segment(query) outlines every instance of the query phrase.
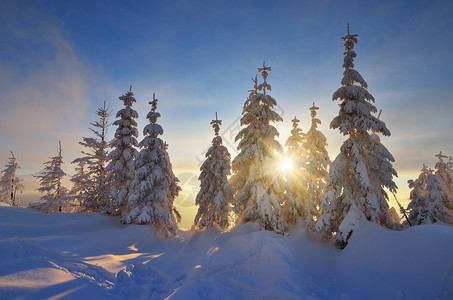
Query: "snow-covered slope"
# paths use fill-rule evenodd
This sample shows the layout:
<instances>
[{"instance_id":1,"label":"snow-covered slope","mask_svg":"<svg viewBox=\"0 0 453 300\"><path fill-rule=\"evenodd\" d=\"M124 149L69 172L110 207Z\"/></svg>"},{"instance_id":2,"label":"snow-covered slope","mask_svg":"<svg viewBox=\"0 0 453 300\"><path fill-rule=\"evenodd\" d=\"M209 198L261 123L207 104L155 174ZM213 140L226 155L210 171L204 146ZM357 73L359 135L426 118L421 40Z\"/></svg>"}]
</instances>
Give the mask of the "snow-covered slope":
<instances>
[{"instance_id":1,"label":"snow-covered slope","mask_svg":"<svg viewBox=\"0 0 453 300\"><path fill-rule=\"evenodd\" d=\"M324 243L294 226L287 237L266 231L258 231L255 224L250 223L223 234L215 230L200 232L180 231L179 237L164 240L156 237L149 226L130 225L122 227L118 219L97 214L60 214L47 215L23 208L0 207L0 299L20 298L37 299L47 298L82 299L187 299L422 299L453 299L453 227L446 225L428 225L414 227L402 232L389 231L371 223L362 223L351 238L349 245L342 251L336 250L331 243Z\"/></svg>"}]
</instances>

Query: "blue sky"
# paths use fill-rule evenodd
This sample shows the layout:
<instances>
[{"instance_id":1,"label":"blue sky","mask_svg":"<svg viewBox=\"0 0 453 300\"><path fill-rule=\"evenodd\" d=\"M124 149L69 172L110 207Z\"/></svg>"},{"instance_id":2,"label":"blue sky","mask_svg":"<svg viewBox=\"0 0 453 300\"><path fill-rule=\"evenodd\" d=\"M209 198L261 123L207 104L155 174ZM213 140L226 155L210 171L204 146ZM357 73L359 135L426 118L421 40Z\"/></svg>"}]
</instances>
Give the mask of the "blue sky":
<instances>
[{"instance_id":1,"label":"blue sky","mask_svg":"<svg viewBox=\"0 0 453 300\"><path fill-rule=\"evenodd\" d=\"M448 155L453 155L453 141L451 133L453 126L453 75L453 1L227 1L208 1L64 1L2 1L0 12L0 88L2 92L0 116L0 159L6 162L10 149L14 151L25 174L37 172L48 157L55 154L58 140L62 141L67 173L73 172L70 163L80 150L77 142L84 136L89 136L88 123L95 119L94 111L106 99L114 115L122 105L118 99L132 84L136 99L141 133L154 91L159 99L160 123L164 129L164 138L170 145L169 151L175 171L183 177L186 190L195 189L199 160L214 135L209 123L217 110L224 124L223 129L235 128L254 75L264 60L272 69L268 81L272 86L271 95L277 100L284 122L278 125L281 144L288 138L292 118L297 114L305 133L309 127L309 108L314 100L320 108L321 129L328 139L330 156L335 157L344 138L338 131L329 129L329 124L338 112L338 103L331 101L332 93L341 85L343 44L339 38L345 34L347 21L351 24L351 32L358 34L356 68L366 80L392 136L381 140L396 158L395 167L401 176L397 181L401 191L400 198L407 198L406 180L417 176L423 162L433 167L436 160L433 155L441 150ZM234 129L224 132L224 140L233 146ZM230 147L231 155L235 156L234 147Z\"/></svg>"}]
</instances>

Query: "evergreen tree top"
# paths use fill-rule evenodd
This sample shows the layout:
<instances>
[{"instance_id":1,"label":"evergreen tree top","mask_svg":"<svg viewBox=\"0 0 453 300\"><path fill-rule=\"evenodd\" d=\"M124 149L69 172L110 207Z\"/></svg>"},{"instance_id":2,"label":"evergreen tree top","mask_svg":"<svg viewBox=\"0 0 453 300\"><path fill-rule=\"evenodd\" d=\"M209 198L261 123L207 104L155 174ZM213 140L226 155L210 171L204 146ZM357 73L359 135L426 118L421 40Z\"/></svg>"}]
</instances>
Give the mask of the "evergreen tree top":
<instances>
[{"instance_id":1,"label":"evergreen tree top","mask_svg":"<svg viewBox=\"0 0 453 300\"><path fill-rule=\"evenodd\" d=\"M158 100L155 96L155 93L153 93L153 100L148 103L152 106L152 107L151 111L154 112L155 112L157 108L157 104Z\"/></svg>"},{"instance_id":2,"label":"evergreen tree top","mask_svg":"<svg viewBox=\"0 0 453 300\"><path fill-rule=\"evenodd\" d=\"M11 155L10 160L15 162L16 159L13 152L12 151L11 149L10 151Z\"/></svg>"},{"instance_id":3,"label":"evergreen tree top","mask_svg":"<svg viewBox=\"0 0 453 300\"><path fill-rule=\"evenodd\" d=\"M20 169L21 167L17 164L16 159L12 150L10 150L11 156L9 159L9 162L5 165L7 168L1 172L5 172L5 173L12 170Z\"/></svg>"},{"instance_id":4,"label":"evergreen tree top","mask_svg":"<svg viewBox=\"0 0 453 300\"><path fill-rule=\"evenodd\" d=\"M254 79L252 76L251 80L254 82L253 89L248 91L250 92L250 93L249 97L253 97L252 96L257 94L258 92L258 85L257 80L257 76L256 74Z\"/></svg>"},{"instance_id":5,"label":"evergreen tree top","mask_svg":"<svg viewBox=\"0 0 453 300\"><path fill-rule=\"evenodd\" d=\"M222 120L218 120L217 111L216 114L216 119L211 121L210 123L214 129L215 135L217 136L219 135L220 125L222 124Z\"/></svg>"},{"instance_id":6,"label":"evergreen tree top","mask_svg":"<svg viewBox=\"0 0 453 300\"><path fill-rule=\"evenodd\" d=\"M347 23L347 34L346 36L341 38L345 43L344 42L345 50L348 51L354 50L353 49L355 44L358 43L357 36L359 35L355 34L351 35L349 29L349 23Z\"/></svg>"},{"instance_id":7,"label":"evergreen tree top","mask_svg":"<svg viewBox=\"0 0 453 300\"><path fill-rule=\"evenodd\" d=\"M118 99L123 101L125 106L129 108L132 107L133 103L136 102L135 98L133 97L134 95L132 91L132 85L130 85L130 90L123 95L119 97L120 98Z\"/></svg>"},{"instance_id":8,"label":"evergreen tree top","mask_svg":"<svg viewBox=\"0 0 453 300\"><path fill-rule=\"evenodd\" d=\"M267 70L268 71L271 71L271 67L267 67L265 64L265 62L263 62L263 66L262 68L258 68L258 72L260 72L263 78L264 82L258 86L258 90L261 91L263 91L263 94L266 95L266 90L267 90L271 91L271 87L266 81L268 74ZM256 81L256 78L255 79Z\"/></svg>"},{"instance_id":9,"label":"evergreen tree top","mask_svg":"<svg viewBox=\"0 0 453 300\"><path fill-rule=\"evenodd\" d=\"M297 119L296 115L293 120L292 118L293 128L297 128L298 127L298 123L301 121L298 119Z\"/></svg>"},{"instance_id":10,"label":"evergreen tree top","mask_svg":"<svg viewBox=\"0 0 453 300\"><path fill-rule=\"evenodd\" d=\"M317 117L316 119L317 111L318 109L319 111L319 107L315 106L315 102L313 102L313 106L309 108L312 120L312 128L316 129L317 128L317 124L321 124L321 122Z\"/></svg>"},{"instance_id":11,"label":"evergreen tree top","mask_svg":"<svg viewBox=\"0 0 453 300\"><path fill-rule=\"evenodd\" d=\"M291 131L291 136L290 136L285 144L288 148L289 152L290 151L294 148L299 148L298 143L302 142L303 138L302 128L299 128L299 124L300 120L295 116L292 120L293 127Z\"/></svg>"},{"instance_id":12,"label":"evergreen tree top","mask_svg":"<svg viewBox=\"0 0 453 300\"><path fill-rule=\"evenodd\" d=\"M423 173L428 173L428 168L423 162L423 165L421 171Z\"/></svg>"},{"instance_id":13,"label":"evergreen tree top","mask_svg":"<svg viewBox=\"0 0 453 300\"><path fill-rule=\"evenodd\" d=\"M289 153L296 152L300 151L300 145L304 140L304 135L301 128L299 128L299 124L300 120L295 116L292 120L293 127L291 131L291 135L290 136L284 145L288 148L287 152Z\"/></svg>"},{"instance_id":14,"label":"evergreen tree top","mask_svg":"<svg viewBox=\"0 0 453 300\"><path fill-rule=\"evenodd\" d=\"M441 158L448 158L448 156L442 154L442 151L440 151L440 153L433 156L438 157L439 161L442 162L443 162L443 159Z\"/></svg>"},{"instance_id":15,"label":"evergreen tree top","mask_svg":"<svg viewBox=\"0 0 453 300\"><path fill-rule=\"evenodd\" d=\"M317 113L316 111L319 110L319 109L320 108L315 106L315 102L313 102L313 106L308 109L310 110L312 119L316 117Z\"/></svg>"},{"instance_id":16,"label":"evergreen tree top","mask_svg":"<svg viewBox=\"0 0 453 300\"><path fill-rule=\"evenodd\" d=\"M357 55L353 50L356 43L358 42L357 37L359 35L355 34L351 35L349 32L349 22L347 28L347 36L340 38L344 41L344 45L346 52L344 52L344 62L342 67L345 68L344 77L341 83L346 86L353 86L355 82L359 83L364 89L368 88L366 81L362 77L358 72L354 70L354 59Z\"/></svg>"},{"instance_id":17,"label":"evergreen tree top","mask_svg":"<svg viewBox=\"0 0 453 300\"><path fill-rule=\"evenodd\" d=\"M108 119L110 115L110 111L109 110L106 106L106 100L104 100L103 105L103 106L98 108L96 111L96 115L100 117L100 120L94 121L89 124L96 128L90 128L88 129L92 132L103 141L105 140L105 137L107 133L107 128L110 124L109 125ZM97 128L101 129L99 130L95 129Z\"/></svg>"},{"instance_id":18,"label":"evergreen tree top","mask_svg":"<svg viewBox=\"0 0 453 300\"><path fill-rule=\"evenodd\" d=\"M150 123L155 125L156 123L157 125L157 119L161 116L159 112L156 112L158 99L155 97L155 93L153 93L153 100L149 102L148 103L152 106L151 110L147 115L147 119L150 120Z\"/></svg>"}]
</instances>

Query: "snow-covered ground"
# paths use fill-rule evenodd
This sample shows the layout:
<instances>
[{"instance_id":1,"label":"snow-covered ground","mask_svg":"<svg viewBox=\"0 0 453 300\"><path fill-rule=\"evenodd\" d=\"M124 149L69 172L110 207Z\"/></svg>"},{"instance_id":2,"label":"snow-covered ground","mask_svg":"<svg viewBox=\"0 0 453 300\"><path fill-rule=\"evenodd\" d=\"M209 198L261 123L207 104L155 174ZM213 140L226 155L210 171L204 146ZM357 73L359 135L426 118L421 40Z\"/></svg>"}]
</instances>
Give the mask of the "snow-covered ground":
<instances>
[{"instance_id":1,"label":"snow-covered ground","mask_svg":"<svg viewBox=\"0 0 453 300\"><path fill-rule=\"evenodd\" d=\"M303 230L293 227L287 237L266 231L258 231L254 223L245 224L227 233L210 230L203 232L180 231L179 237L168 239L157 238L149 226L121 225L119 219L94 213L86 214L72 214L60 213L47 215L27 209L1 206L0 211L0 299L22 298L35 299L166 299L274 299L453 299L453 225L429 225L413 227L401 232L390 231L371 223L363 223L351 238L350 243L343 251L339 251L330 243L321 242Z\"/></svg>"}]
</instances>

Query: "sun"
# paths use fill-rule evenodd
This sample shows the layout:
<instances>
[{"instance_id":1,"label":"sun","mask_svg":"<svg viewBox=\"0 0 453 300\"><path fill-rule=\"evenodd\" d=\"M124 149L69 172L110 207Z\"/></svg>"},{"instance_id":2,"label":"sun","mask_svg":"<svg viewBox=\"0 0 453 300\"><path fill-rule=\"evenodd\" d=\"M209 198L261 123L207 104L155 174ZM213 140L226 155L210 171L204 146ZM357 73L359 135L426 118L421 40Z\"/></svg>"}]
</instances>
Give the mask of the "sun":
<instances>
[{"instance_id":1,"label":"sun","mask_svg":"<svg viewBox=\"0 0 453 300\"><path fill-rule=\"evenodd\" d=\"M284 172L288 173L289 172L294 168L294 164L292 160L286 157L285 157L281 159L280 164L280 169Z\"/></svg>"}]
</instances>

